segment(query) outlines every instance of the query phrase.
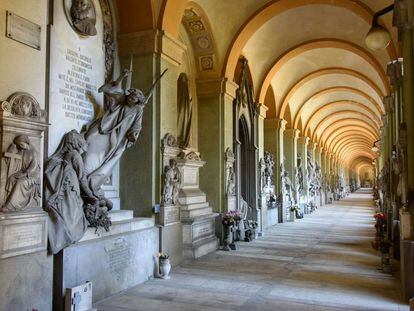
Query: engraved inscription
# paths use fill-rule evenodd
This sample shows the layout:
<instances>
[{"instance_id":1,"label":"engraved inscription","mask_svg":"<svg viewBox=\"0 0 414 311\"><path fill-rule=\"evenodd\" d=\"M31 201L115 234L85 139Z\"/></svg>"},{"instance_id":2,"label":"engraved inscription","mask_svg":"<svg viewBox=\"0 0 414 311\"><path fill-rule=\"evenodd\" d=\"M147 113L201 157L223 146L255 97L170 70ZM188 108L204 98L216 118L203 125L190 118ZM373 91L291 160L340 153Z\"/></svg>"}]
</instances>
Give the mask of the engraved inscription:
<instances>
[{"instance_id":1,"label":"engraved inscription","mask_svg":"<svg viewBox=\"0 0 414 311\"><path fill-rule=\"evenodd\" d=\"M122 278L123 274L128 267L131 263L132 254L130 253L132 252L130 244L126 241L121 238L113 242L105 248L105 250L108 256L108 266L111 273L115 274L118 279Z\"/></svg>"},{"instance_id":2,"label":"engraved inscription","mask_svg":"<svg viewBox=\"0 0 414 311\"><path fill-rule=\"evenodd\" d=\"M86 123L92 120L94 115L93 105L89 102L88 95L97 91L96 85L92 82L90 77L93 71L92 58L81 53L68 48L65 55L65 71L58 74L58 78L61 82L61 86L59 88L59 93L62 98L61 104L66 118L72 119L80 122L81 123Z\"/></svg>"},{"instance_id":3,"label":"engraved inscription","mask_svg":"<svg viewBox=\"0 0 414 311\"><path fill-rule=\"evenodd\" d=\"M179 221L179 209L176 207L172 207L174 208L170 208L166 209L165 214L165 223L170 223Z\"/></svg>"},{"instance_id":4,"label":"engraved inscription","mask_svg":"<svg viewBox=\"0 0 414 311\"><path fill-rule=\"evenodd\" d=\"M28 20L13 13L8 11L7 16L6 36L9 38L39 50L40 50L41 46L41 26Z\"/></svg>"},{"instance_id":5,"label":"engraved inscription","mask_svg":"<svg viewBox=\"0 0 414 311\"><path fill-rule=\"evenodd\" d=\"M29 224L25 223L25 224L14 225L4 226L4 238L3 251L27 247L32 246L36 246L42 243L43 233L43 223L37 223Z\"/></svg>"},{"instance_id":6,"label":"engraved inscription","mask_svg":"<svg viewBox=\"0 0 414 311\"><path fill-rule=\"evenodd\" d=\"M212 223L208 222L209 223L204 223L197 225L193 227L193 235L194 239L198 239L198 238L210 235L213 233L213 228Z\"/></svg>"},{"instance_id":7,"label":"engraved inscription","mask_svg":"<svg viewBox=\"0 0 414 311\"><path fill-rule=\"evenodd\" d=\"M197 185L198 170L196 169L186 169L184 173L184 179L185 185Z\"/></svg>"}]
</instances>

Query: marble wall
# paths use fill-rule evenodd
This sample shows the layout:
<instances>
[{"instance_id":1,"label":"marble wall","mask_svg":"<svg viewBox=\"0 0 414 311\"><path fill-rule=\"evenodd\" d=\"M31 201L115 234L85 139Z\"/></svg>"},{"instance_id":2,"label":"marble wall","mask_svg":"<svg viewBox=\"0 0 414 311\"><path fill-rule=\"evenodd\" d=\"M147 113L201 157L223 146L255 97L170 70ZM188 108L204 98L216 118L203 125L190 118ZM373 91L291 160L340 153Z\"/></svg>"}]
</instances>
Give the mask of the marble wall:
<instances>
[{"instance_id":1,"label":"marble wall","mask_svg":"<svg viewBox=\"0 0 414 311\"><path fill-rule=\"evenodd\" d=\"M103 239L96 240L92 243L88 242L80 243L67 248L57 255L56 261L59 267L55 272L55 282L56 282L54 302L55 308L62 307L63 297L65 289L79 285L89 281L93 282L93 301L96 302L116 293L141 283L153 277L155 266L155 257L159 248L159 233L157 228L151 226L151 228L130 232L129 234L113 235Z\"/></svg>"},{"instance_id":2,"label":"marble wall","mask_svg":"<svg viewBox=\"0 0 414 311\"><path fill-rule=\"evenodd\" d=\"M2 0L0 3L0 64L1 71L0 80L0 100L5 100L8 96L17 91L24 91L32 94L44 110L45 104L45 97L46 57L47 52L46 45L47 19L47 14L48 0ZM40 38L40 50L33 48L11 39L4 35L6 32L6 11L9 11L37 24L41 27Z\"/></svg>"}]
</instances>

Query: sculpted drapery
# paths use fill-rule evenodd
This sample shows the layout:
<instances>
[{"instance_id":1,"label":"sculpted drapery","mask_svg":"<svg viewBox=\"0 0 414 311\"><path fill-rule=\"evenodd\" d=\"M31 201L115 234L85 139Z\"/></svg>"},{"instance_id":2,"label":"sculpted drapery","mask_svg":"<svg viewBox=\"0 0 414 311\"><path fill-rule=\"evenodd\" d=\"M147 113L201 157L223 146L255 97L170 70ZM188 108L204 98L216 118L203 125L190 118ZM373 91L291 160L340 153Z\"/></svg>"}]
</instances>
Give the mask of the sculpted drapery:
<instances>
[{"instance_id":1,"label":"sculpted drapery","mask_svg":"<svg viewBox=\"0 0 414 311\"><path fill-rule=\"evenodd\" d=\"M84 234L88 225L97 228L102 227L108 230L111 224L108 212L113 206L111 201L105 198L102 186L111 174L113 169L125 150L135 144L140 132L144 108L154 89L156 84L165 72L159 77L146 96L139 89L122 89L121 85L123 80L132 73L125 69L118 79L105 84L98 90L104 93L107 100L104 114L96 119L81 134L74 130L66 134L57 150L47 161L45 171L45 189L46 209L49 213L51 221L49 236L52 252L56 253L67 246L80 240Z\"/></svg>"},{"instance_id":2,"label":"sculpted drapery","mask_svg":"<svg viewBox=\"0 0 414 311\"><path fill-rule=\"evenodd\" d=\"M190 138L191 125L192 117L192 102L190 98L189 87L189 82L186 73L181 73L178 80L177 85L177 98L178 118L177 122L178 128L178 140L181 147L188 147Z\"/></svg>"}]
</instances>

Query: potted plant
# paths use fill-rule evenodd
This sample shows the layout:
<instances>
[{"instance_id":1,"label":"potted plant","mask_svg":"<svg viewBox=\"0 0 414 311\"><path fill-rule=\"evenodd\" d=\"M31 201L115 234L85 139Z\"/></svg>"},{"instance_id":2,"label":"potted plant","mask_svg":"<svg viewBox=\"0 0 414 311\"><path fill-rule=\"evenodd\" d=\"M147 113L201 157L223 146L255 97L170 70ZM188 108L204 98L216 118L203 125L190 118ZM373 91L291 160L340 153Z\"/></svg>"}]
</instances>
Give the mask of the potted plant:
<instances>
[{"instance_id":1,"label":"potted plant","mask_svg":"<svg viewBox=\"0 0 414 311\"><path fill-rule=\"evenodd\" d=\"M298 217L300 210L299 205L297 204L295 204L290 207L290 221L294 221L296 215L296 218L300 218Z\"/></svg>"},{"instance_id":2,"label":"potted plant","mask_svg":"<svg viewBox=\"0 0 414 311\"><path fill-rule=\"evenodd\" d=\"M161 253L158 253L158 255L160 263L160 268L161 278L166 279L170 279L170 278L169 274L171 269L171 265L169 259L170 256L166 253Z\"/></svg>"},{"instance_id":3,"label":"potted plant","mask_svg":"<svg viewBox=\"0 0 414 311\"><path fill-rule=\"evenodd\" d=\"M223 246L223 250L228 251L230 250L230 245L233 241L232 232L232 230L236 224L237 226L241 219L241 215L239 211L231 211L224 213L222 216L222 223L224 230Z\"/></svg>"}]
</instances>

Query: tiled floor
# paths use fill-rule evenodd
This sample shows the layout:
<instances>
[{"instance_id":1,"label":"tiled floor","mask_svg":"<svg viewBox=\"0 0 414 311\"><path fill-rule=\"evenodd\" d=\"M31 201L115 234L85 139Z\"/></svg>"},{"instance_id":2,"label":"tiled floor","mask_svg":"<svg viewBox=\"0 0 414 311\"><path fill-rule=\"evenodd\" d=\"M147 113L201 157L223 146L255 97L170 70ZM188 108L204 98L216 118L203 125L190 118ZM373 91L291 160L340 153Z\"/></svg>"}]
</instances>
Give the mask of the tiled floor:
<instances>
[{"instance_id":1,"label":"tiled floor","mask_svg":"<svg viewBox=\"0 0 414 311\"><path fill-rule=\"evenodd\" d=\"M219 251L195 261L188 261L173 269L171 280L155 279L115 296L108 298L95 306L101 311L154 310L267 310L271 311L310 310L320 311L337 310L408 310L408 306L402 303L398 289L398 280L394 277L376 270L380 260L378 254L369 247L374 234L372 214L373 212L370 194L360 192L332 205L326 205L304 219L291 223L280 224L267 231L265 236L251 243L241 243L238 251L229 252Z\"/></svg>"}]
</instances>

